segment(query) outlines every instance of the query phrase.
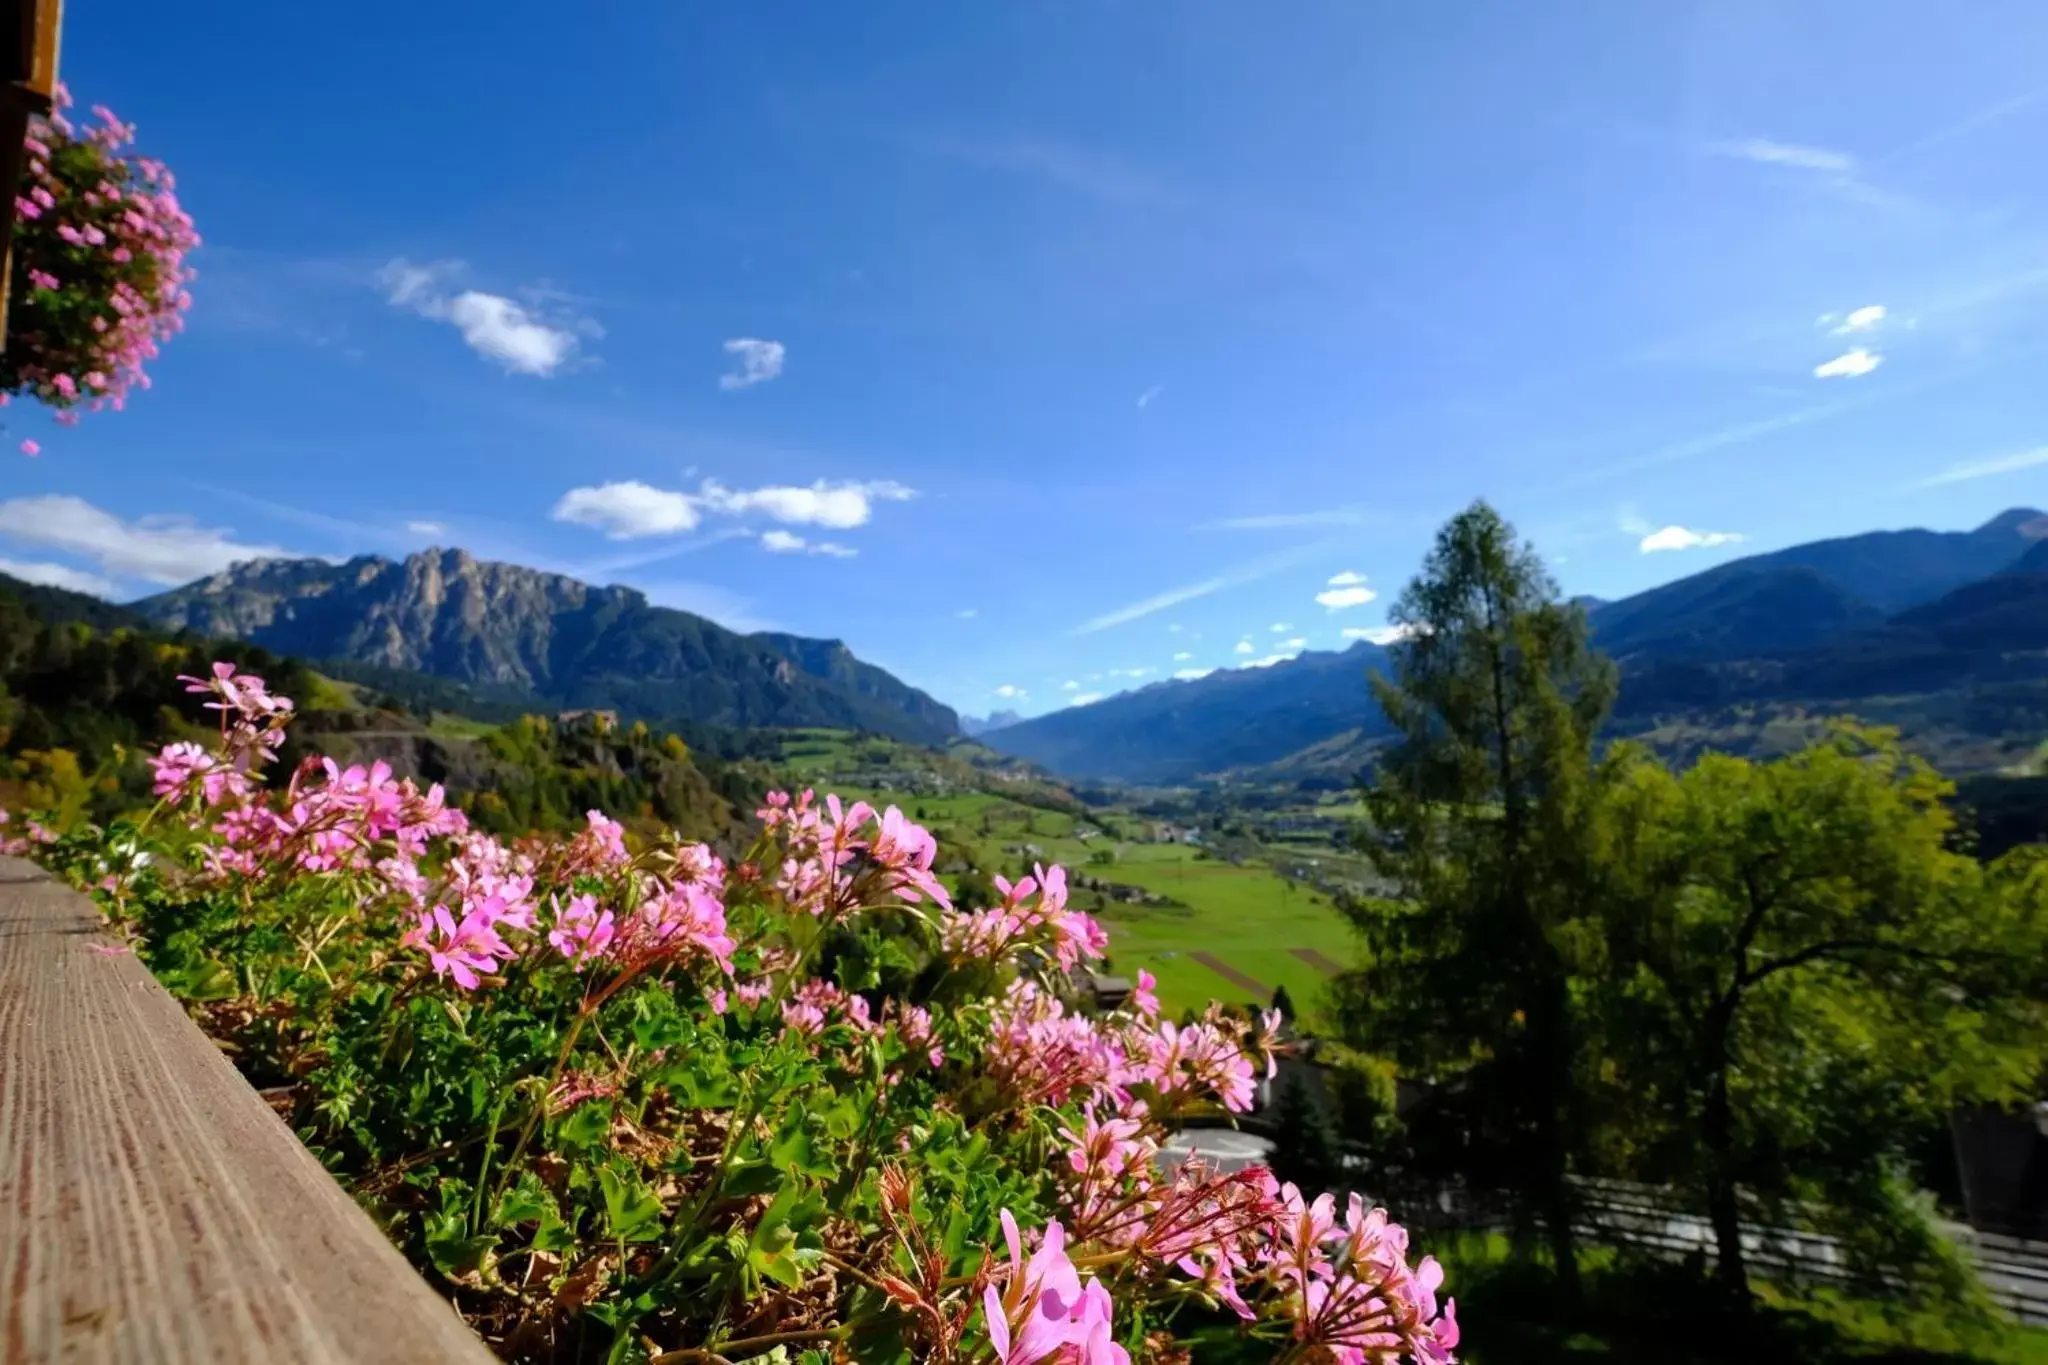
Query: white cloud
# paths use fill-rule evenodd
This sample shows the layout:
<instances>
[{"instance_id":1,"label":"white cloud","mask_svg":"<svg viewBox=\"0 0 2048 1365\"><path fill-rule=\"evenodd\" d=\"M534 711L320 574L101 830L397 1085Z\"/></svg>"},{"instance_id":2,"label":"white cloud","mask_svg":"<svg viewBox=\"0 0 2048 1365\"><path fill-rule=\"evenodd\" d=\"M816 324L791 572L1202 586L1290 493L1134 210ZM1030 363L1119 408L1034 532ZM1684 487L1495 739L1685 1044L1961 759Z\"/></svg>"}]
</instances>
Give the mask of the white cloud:
<instances>
[{"instance_id":1,"label":"white cloud","mask_svg":"<svg viewBox=\"0 0 2048 1365\"><path fill-rule=\"evenodd\" d=\"M1153 385L1140 394L1135 404L1141 410L1147 408L1151 402L1163 393L1163 385Z\"/></svg>"},{"instance_id":2,"label":"white cloud","mask_svg":"<svg viewBox=\"0 0 2048 1365\"><path fill-rule=\"evenodd\" d=\"M1830 332L1834 335L1847 335L1875 330L1884 320L1888 312L1884 305L1867 305L1850 311Z\"/></svg>"},{"instance_id":3,"label":"white cloud","mask_svg":"<svg viewBox=\"0 0 2048 1365\"><path fill-rule=\"evenodd\" d=\"M1177 634L1184 632L1184 626L1179 623L1169 623L1166 628L1167 632Z\"/></svg>"},{"instance_id":4,"label":"white cloud","mask_svg":"<svg viewBox=\"0 0 2048 1365\"><path fill-rule=\"evenodd\" d=\"M1269 632L1277 634L1283 634L1293 629L1291 623L1280 622L1269 625Z\"/></svg>"},{"instance_id":5,"label":"white cloud","mask_svg":"<svg viewBox=\"0 0 2048 1365\"><path fill-rule=\"evenodd\" d=\"M1071 697L1066 704L1072 706L1083 706L1103 700L1104 694L1092 692L1084 693Z\"/></svg>"},{"instance_id":6,"label":"white cloud","mask_svg":"<svg viewBox=\"0 0 2048 1365\"><path fill-rule=\"evenodd\" d=\"M1297 658L1300 652L1298 649L1291 649L1284 652L1279 652L1239 665L1243 668L1265 668Z\"/></svg>"},{"instance_id":7,"label":"white cloud","mask_svg":"<svg viewBox=\"0 0 2048 1365\"><path fill-rule=\"evenodd\" d=\"M1327 581L1327 586L1334 587L1341 587L1361 585L1368 581L1365 576L1354 571L1347 570L1331 576Z\"/></svg>"},{"instance_id":8,"label":"white cloud","mask_svg":"<svg viewBox=\"0 0 2048 1365\"><path fill-rule=\"evenodd\" d=\"M1062 684L1062 690L1072 692L1080 690L1080 683L1075 680L1068 680Z\"/></svg>"},{"instance_id":9,"label":"white cloud","mask_svg":"<svg viewBox=\"0 0 2048 1365\"><path fill-rule=\"evenodd\" d=\"M1379 646L1386 646L1410 638L1415 632L1413 627L1403 625L1390 624L1372 627L1346 627L1341 632L1343 638L1351 640L1364 640Z\"/></svg>"},{"instance_id":10,"label":"white cloud","mask_svg":"<svg viewBox=\"0 0 2048 1365\"><path fill-rule=\"evenodd\" d=\"M828 541L809 542L804 537L779 529L771 529L761 534L760 541L761 547L770 553L819 555L840 558L851 558L858 554L856 549Z\"/></svg>"},{"instance_id":11,"label":"white cloud","mask_svg":"<svg viewBox=\"0 0 2048 1365\"><path fill-rule=\"evenodd\" d=\"M962 608L954 613L956 619L963 620L970 620L975 618L978 614L978 608Z\"/></svg>"},{"instance_id":12,"label":"white cloud","mask_svg":"<svg viewBox=\"0 0 2048 1365\"><path fill-rule=\"evenodd\" d=\"M1669 525L1643 536L1639 543L1639 552L1646 554L1665 551L1677 551L1696 548L1712 548L1729 544L1739 543L1745 539L1744 534L1728 532L1703 532L1676 525Z\"/></svg>"},{"instance_id":13,"label":"white cloud","mask_svg":"<svg viewBox=\"0 0 2048 1365\"><path fill-rule=\"evenodd\" d=\"M292 556L292 552L275 545L238 543L227 530L201 527L185 516L153 515L127 521L71 495L49 495L0 501L0 533L21 543L76 555L96 562L102 574L115 579L137 578L164 585L180 584L221 571L238 562L255 559Z\"/></svg>"},{"instance_id":14,"label":"white cloud","mask_svg":"<svg viewBox=\"0 0 2048 1365\"><path fill-rule=\"evenodd\" d=\"M776 379L783 371L787 348L780 342L750 338L737 338L724 341L724 350L738 358L740 370L722 375L719 379L719 388L726 390L736 390Z\"/></svg>"},{"instance_id":15,"label":"white cloud","mask_svg":"<svg viewBox=\"0 0 2048 1365\"><path fill-rule=\"evenodd\" d=\"M702 521L697 501L684 493L660 489L638 481L624 481L571 489L557 503L551 514L554 520L600 529L609 539L620 540L693 530Z\"/></svg>"},{"instance_id":16,"label":"white cloud","mask_svg":"<svg viewBox=\"0 0 2048 1365\"><path fill-rule=\"evenodd\" d=\"M1332 587L1316 595L1315 601L1329 610L1338 610L1366 604L1376 600L1378 594L1372 589L1363 586Z\"/></svg>"},{"instance_id":17,"label":"white cloud","mask_svg":"<svg viewBox=\"0 0 2048 1365\"><path fill-rule=\"evenodd\" d=\"M1708 149L1716 155L1763 164L1779 165L1834 174L1848 174L1856 168L1855 158L1846 153L1827 148L1781 142L1763 138L1713 143Z\"/></svg>"},{"instance_id":18,"label":"white cloud","mask_svg":"<svg viewBox=\"0 0 2048 1365\"><path fill-rule=\"evenodd\" d=\"M1186 662L1194 657L1192 652L1184 651L1178 651L1173 656L1173 662Z\"/></svg>"},{"instance_id":19,"label":"white cloud","mask_svg":"<svg viewBox=\"0 0 2048 1365\"><path fill-rule=\"evenodd\" d=\"M1027 698L1029 693L1025 689L1006 683L994 689L993 695L1003 700L1019 700Z\"/></svg>"},{"instance_id":20,"label":"white cloud","mask_svg":"<svg viewBox=\"0 0 2048 1365\"><path fill-rule=\"evenodd\" d=\"M1882 362L1882 356L1865 348L1858 347L1815 367L1813 373L1816 378L1860 377L1874 371Z\"/></svg>"},{"instance_id":21,"label":"white cloud","mask_svg":"<svg viewBox=\"0 0 2048 1365\"><path fill-rule=\"evenodd\" d=\"M1920 486L1929 487L1966 481L2008 473L2048 464L2048 446L2013 455L1955 465L1922 481Z\"/></svg>"},{"instance_id":22,"label":"white cloud","mask_svg":"<svg viewBox=\"0 0 2048 1365\"><path fill-rule=\"evenodd\" d=\"M580 334L598 331L588 320L572 320L559 324L542 319L512 298L475 289L449 295L444 286L464 269L458 261L422 266L394 258L380 274L388 302L430 319L454 324L473 351L502 365L508 372L546 378L556 372L575 354Z\"/></svg>"},{"instance_id":23,"label":"white cloud","mask_svg":"<svg viewBox=\"0 0 2048 1365\"><path fill-rule=\"evenodd\" d=\"M831 529L851 529L869 521L876 501L904 501L916 496L915 491L892 481L833 483L821 480L809 486L769 486L751 490L730 488L714 480L706 480L696 494L658 488L639 481L621 481L572 489L555 505L553 519L596 528L614 540L680 533L696 529L707 512L739 517L757 514L787 525L813 525ZM776 543L763 542L768 549L792 553L796 548L786 536ZM816 553L842 556L853 553L844 546L812 549Z\"/></svg>"},{"instance_id":24,"label":"white cloud","mask_svg":"<svg viewBox=\"0 0 2048 1365\"><path fill-rule=\"evenodd\" d=\"M25 582L75 591L109 599L118 593L117 586L107 578L69 566L49 561L22 561L0 556L0 572Z\"/></svg>"},{"instance_id":25,"label":"white cloud","mask_svg":"<svg viewBox=\"0 0 2048 1365\"><path fill-rule=\"evenodd\" d=\"M1136 667L1121 669L1111 669L1107 671L1110 678L1122 678L1137 679L1150 675L1154 670L1149 667Z\"/></svg>"},{"instance_id":26,"label":"white cloud","mask_svg":"<svg viewBox=\"0 0 2048 1365\"><path fill-rule=\"evenodd\" d=\"M1298 651L1305 648L1309 641L1304 637L1294 637L1283 642L1283 648Z\"/></svg>"},{"instance_id":27,"label":"white cloud","mask_svg":"<svg viewBox=\"0 0 2048 1365\"><path fill-rule=\"evenodd\" d=\"M572 354L578 341L573 333L542 323L509 298L473 290L458 295L449 305L448 318L462 333L466 343L481 355L499 361L509 372L545 377L555 372Z\"/></svg>"},{"instance_id":28,"label":"white cloud","mask_svg":"<svg viewBox=\"0 0 2048 1365\"><path fill-rule=\"evenodd\" d=\"M430 536L438 536L444 534L448 528L442 523L429 520L413 520L406 523L405 528L409 533Z\"/></svg>"},{"instance_id":29,"label":"white cloud","mask_svg":"<svg viewBox=\"0 0 2048 1365\"><path fill-rule=\"evenodd\" d=\"M752 490L731 489L714 480L706 480L696 500L705 506L727 514L740 515L757 512L783 523L816 525L832 529L852 529L869 521L875 501L908 501L916 496L915 490L893 481L831 483L822 479L808 486L775 485Z\"/></svg>"},{"instance_id":30,"label":"white cloud","mask_svg":"<svg viewBox=\"0 0 2048 1365\"><path fill-rule=\"evenodd\" d=\"M1176 680L1191 681L1200 679L1209 675L1216 670L1212 668L1194 667L1177 670L1173 675Z\"/></svg>"},{"instance_id":31,"label":"white cloud","mask_svg":"<svg viewBox=\"0 0 2048 1365\"><path fill-rule=\"evenodd\" d=\"M1235 653L1242 655L1249 655L1256 652L1256 648L1250 639L1246 638L1239 641L1235 647Z\"/></svg>"}]
</instances>

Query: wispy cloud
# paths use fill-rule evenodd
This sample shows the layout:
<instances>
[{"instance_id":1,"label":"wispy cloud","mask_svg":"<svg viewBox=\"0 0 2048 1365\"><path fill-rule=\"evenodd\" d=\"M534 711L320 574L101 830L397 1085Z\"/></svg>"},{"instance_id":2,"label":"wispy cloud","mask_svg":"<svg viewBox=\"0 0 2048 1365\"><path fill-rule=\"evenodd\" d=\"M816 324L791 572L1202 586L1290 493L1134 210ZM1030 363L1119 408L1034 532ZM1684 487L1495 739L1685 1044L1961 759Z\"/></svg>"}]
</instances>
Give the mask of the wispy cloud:
<instances>
[{"instance_id":1,"label":"wispy cloud","mask_svg":"<svg viewBox=\"0 0 2048 1365\"><path fill-rule=\"evenodd\" d=\"M1279 634L1284 634L1294 629L1292 623L1282 622L1271 623L1268 629L1270 633Z\"/></svg>"},{"instance_id":2,"label":"wispy cloud","mask_svg":"<svg viewBox=\"0 0 2048 1365\"><path fill-rule=\"evenodd\" d=\"M1186 651L1178 651L1173 656L1173 662L1185 662L1191 660L1194 656L1192 652Z\"/></svg>"},{"instance_id":3,"label":"wispy cloud","mask_svg":"<svg viewBox=\"0 0 2048 1365\"><path fill-rule=\"evenodd\" d=\"M1028 690L1013 684L1005 683L993 689L993 695L999 699L1008 700L1022 700L1028 698Z\"/></svg>"},{"instance_id":4,"label":"wispy cloud","mask_svg":"<svg viewBox=\"0 0 2048 1365\"><path fill-rule=\"evenodd\" d=\"M1258 580L1322 553L1329 548L1327 542L1309 542L1279 553L1237 565L1207 579L1171 589L1089 619L1074 629L1073 634L1087 634L1125 624L1184 603Z\"/></svg>"},{"instance_id":5,"label":"wispy cloud","mask_svg":"<svg viewBox=\"0 0 2048 1365\"><path fill-rule=\"evenodd\" d=\"M1128 206L1174 207L1188 204L1188 198L1156 174L1106 153L1042 138L1019 136L1004 138L918 138L918 143L928 151L977 168L1031 176L1073 193L1108 204Z\"/></svg>"},{"instance_id":6,"label":"wispy cloud","mask_svg":"<svg viewBox=\"0 0 2048 1365\"><path fill-rule=\"evenodd\" d=\"M9 499L0 503L0 534L21 544L78 556L96 564L102 579L140 579L158 585L176 585L216 573L236 563L254 559L292 557L292 552L273 544L251 544L237 541L230 530L204 527L184 515L151 515L129 521L72 495L49 495Z\"/></svg>"},{"instance_id":7,"label":"wispy cloud","mask_svg":"<svg viewBox=\"0 0 2048 1365\"><path fill-rule=\"evenodd\" d=\"M1214 668L1202 667L1191 667L1175 671L1173 676L1176 680L1185 681L1198 680L1207 676L1216 671Z\"/></svg>"},{"instance_id":8,"label":"wispy cloud","mask_svg":"<svg viewBox=\"0 0 2048 1365\"><path fill-rule=\"evenodd\" d=\"M1075 680L1068 680L1062 684L1062 690L1070 692L1080 691L1081 684Z\"/></svg>"},{"instance_id":9,"label":"wispy cloud","mask_svg":"<svg viewBox=\"0 0 2048 1365\"><path fill-rule=\"evenodd\" d=\"M1098 692L1089 692L1075 695L1068 699L1067 706L1084 706L1103 700L1105 694Z\"/></svg>"},{"instance_id":10,"label":"wispy cloud","mask_svg":"<svg viewBox=\"0 0 2048 1365\"><path fill-rule=\"evenodd\" d=\"M1882 355L1862 347L1858 347L1818 365L1812 370L1815 378L1856 378L1869 374L1882 364Z\"/></svg>"},{"instance_id":11,"label":"wispy cloud","mask_svg":"<svg viewBox=\"0 0 2048 1365\"><path fill-rule=\"evenodd\" d=\"M453 324L473 351L512 373L546 378L558 372L576 353L580 337L603 334L593 321L577 318L544 319L532 309L506 296L472 289L451 292L450 285L465 269L459 261L417 265L400 258L389 262L378 275L388 302L426 318Z\"/></svg>"},{"instance_id":12,"label":"wispy cloud","mask_svg":"<svg viewBox=\"0 0 2048 1365\"><path fill-rule=\"evenodd\" d=\"M1824 147L1783 142L1766 138L1750 138L1711 143L1707 149L1714 155L1761 164L1784 166L1839 175L1854 172L1857 164L1855 158L1847 153Z\"/></svg>"},{"instance_id":13,"label":"wispy cloud","mask_svg":"<svg viewBox=\"0 0 2048 1365\"><path fill-rule=\"evenodd\" d=\"M1144 409L1163 393L1163 385L1155 385L1151 386L1139 395L1136 401L1137 408Z\"/></svg>"},{"instance_id":14,"label":"wispy cloud","mask_svg":"<svg viewBox=\"0 0 2048 1365\"><path fill-rule=\"evenodd\" d=\"M443 523L430 520L412 520L405 523L405 528L408 533L416 535L433 536L439 536L445 534L448 528Z\"/></svg>"},{"instance_id":15,"label":"wispy cloud","mask_svg":"<svg viewBox=\"0 0 2048 1365\"><path fill-rule=\"evenodd\" d=\"M970 607L957 610L954 614L955 618L961 620L971 620L976 618L978 614L978 609Z\"/></svg>"},{"instance_id":16,"label":"wispy cloud","mask_svg":"<svg viewBox=\"0 0 2048 1365\"><path fill-rule=\"evenodd\" d=\"M1639 552L1644 554L1700 548L1710 548L1742 542L1746 537L1741 533L1693 530L1679 525L1669 525L1643 535L1639 542Z\"/></svg>"},{"instance_id":17,"label":"wispy cloud","mask_svg":"<svg viewBox=\"0 0 2048 1365\"><path fill-rule=\"evenodd\" d=\"M1922 481L1918 486L1929 487L1956 483L2005 474L2048 464L2048 446L2012 455L1955 465Z\"/></svg>"},{"instance_id":18,"label":"wispy cloud","mask_svg":"<svg viewBox=\"0 0 2048 1365\"><path fill-rule=\"evenodd\" d=\"M780 623L757 612L753 599L716 585L683 581L637 584L651 603L684 611L708 618L741 634L782 629Z\"/></svg>"},{"instance_id":19,"label":"wispy cloud","mask_svg":"<svg viewBox=\"0 0 2048 1365\"><path fill-rule=\"evenodd\" d=\"M1197 524L1192 530L1257 530L1290 529L1315 526L1346 526L1364 524L1369 518L1369 511L1363 506L1349 506L1288 513L1261 514L1229 517Z\"/></svg>"},{"instance_id":20,"label":"wispy cloud","mask_svg":"<svg viewBox=\"0 0 2048 1365\"><path fill-rule=\"evenodd\" d=\"M781 342L752 338L735 338L724 342L724 350L737 358L740 369L719 376L719 387L727 391L742 389L773 380L783 373L787 349Z\"/></svg>"}]
</instances>

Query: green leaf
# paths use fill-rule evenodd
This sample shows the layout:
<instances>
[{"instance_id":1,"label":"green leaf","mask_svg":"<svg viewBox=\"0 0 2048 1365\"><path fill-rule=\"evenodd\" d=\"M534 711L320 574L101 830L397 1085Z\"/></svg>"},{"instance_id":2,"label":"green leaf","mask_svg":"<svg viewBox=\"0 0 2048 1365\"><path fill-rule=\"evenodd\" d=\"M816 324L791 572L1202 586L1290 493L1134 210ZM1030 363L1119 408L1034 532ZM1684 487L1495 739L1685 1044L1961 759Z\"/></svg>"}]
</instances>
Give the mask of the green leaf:
<instances>
[{"instance_id":1,"label":"green leaf","mask_svg":"<svg viewBox=\"0 0 2048 1365\"><path fill-rule=\"evenodd\" d=\"M661 1202L646 1185L634 1176L623 1175L606 1166L599 1169L598 1175L604 1198L608 1228L613 1239L630 1242L649 1240L658 1233L663 1213Z\"/></svg>"},{"instance_id":2,"label":"green leaf","mask_svg":"<svg viewBox=\"0 0 2048 1365\"><path fill-rule=\"evenodd\" d=\"M437 1270L450 1279L461 1279L480 1274L487 1269L497 1239L495 1235L467 1236L466 1222L458 1215L442 1215L432 1220L424 1242L429 1256Z\"/></svg>"},{"instance_id":3,"label":"green leaf","mask_svg":"<svg viewBox=\"0 0 2048 1365\"><path fill-rule=\"evenodd\" d=\"M771 1161L777 1168L789 1173L828 1178L836 1173L838 1167L819 1150L800 1113L794 1115L772 1144L770 1150Z\"/></svg>"},{"instance_id":4,"label":"green leaf","mask_svg":"<svg viewBox=\"0 0 2048 1365\"><path fill-rule=\"evenodd\" d=\"M825 1111L823 1118L826 1134L832 1138L842 1140L850 1139L861 1127L863 1119L861 1108L851 1097L842 1096L833 1106Z\"/></svg>"},{"instance_id":5,"label":"green leaf","mask_svg":"<svg viewBox=\"0 0 2048 1365\"><path fill-rule=\"evenodd\" d=\"M609 1138L613 1109L608 1103L588 1102L575 1109L557 1128L556 1138L559 1143L569 1148L587 1150L604 1145Z\"/></svg>"},{"instance_id":6,"label":"green leaf","mask_svg":"<svg viewBox=\"0 0 2048 1365\"><path fill-rule=\"evenodd\" d=\"M761 1160L737 1161L727 1168L721 1192L734 1197L749 1197L767 1193L783 1183L782 1173L771 1163Z\"/></svg>"},{"instance_id":7,"label":"green leaf","mask_svg":"<svg viewBox=\"0 0 2048 1365\"><path fill-rule=\"evenodd\" d=\"M498 1226L507 1227L542 1222L552 1215L559 1222L559 1214L553 1197L533 1174L529 1173L522 1177L518 1185L505 1192L499 1201L494 1221Z\"/></svg>"}]
</instances>

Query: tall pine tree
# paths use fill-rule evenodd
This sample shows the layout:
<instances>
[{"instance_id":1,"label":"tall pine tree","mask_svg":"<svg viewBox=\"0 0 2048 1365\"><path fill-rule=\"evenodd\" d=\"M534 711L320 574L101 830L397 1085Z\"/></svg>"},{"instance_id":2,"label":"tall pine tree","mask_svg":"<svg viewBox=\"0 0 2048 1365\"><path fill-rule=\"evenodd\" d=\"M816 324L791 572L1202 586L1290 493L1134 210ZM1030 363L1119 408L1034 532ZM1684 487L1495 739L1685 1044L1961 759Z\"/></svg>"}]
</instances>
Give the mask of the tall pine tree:
<instances>
[{"instance_id":1,"label":"tall pine tree","mask_svg":"<svg viewBox=\"0 0 2048 1365\"><path fill-rule=\"evenodd\" d=\"M1442 1120L1461 1133L1460 1174L1511 1197L1525 1250L1542 1224L1565 1293L1579 1290L1569 1174L1579 1131L1573 1077L1581 1042L1570 985L1573 927L1593 911L1583 903L1595 810L1594 735L1615 697L1615 669L1589 647L1584 612L1563 600L1535 554L1491 507L1479 501L1444 525L1420 575L1408 585L1390 614L1406 637L1390 651L1393 677L1373 677L1374 694L1396 731L1363 791L1371 828L1363 849L1395 893L1345 907L1364 940L1363 965L1338 980L1339 1012L1347 1042L1385 1057L1428 1087Z\"/></svg>"}]
</instances>

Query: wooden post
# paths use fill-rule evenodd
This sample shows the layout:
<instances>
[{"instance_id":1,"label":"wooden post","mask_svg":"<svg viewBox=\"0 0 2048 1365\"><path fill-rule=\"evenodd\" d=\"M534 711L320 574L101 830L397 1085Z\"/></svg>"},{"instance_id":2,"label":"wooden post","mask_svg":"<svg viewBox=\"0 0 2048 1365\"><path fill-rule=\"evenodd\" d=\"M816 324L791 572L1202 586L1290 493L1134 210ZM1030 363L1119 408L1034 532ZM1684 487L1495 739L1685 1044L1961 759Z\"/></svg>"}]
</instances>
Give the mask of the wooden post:
<instances>
[{"instance_id":1,"label":"wooden post","mask_svg":"<svg viewBox=\"0 0 2048 1365\"><path fill-rule=\"evenodd\" d=\"M57 78L63 0L0 0L0 79L0 190L4 190L4 206L0 206L0 352L5 350L8 328L8 309L12 274L11 245L16 215L13 200L18 191L23 171L23 143L29 116L52 109Z\"/></svg>"}]
</instances>

